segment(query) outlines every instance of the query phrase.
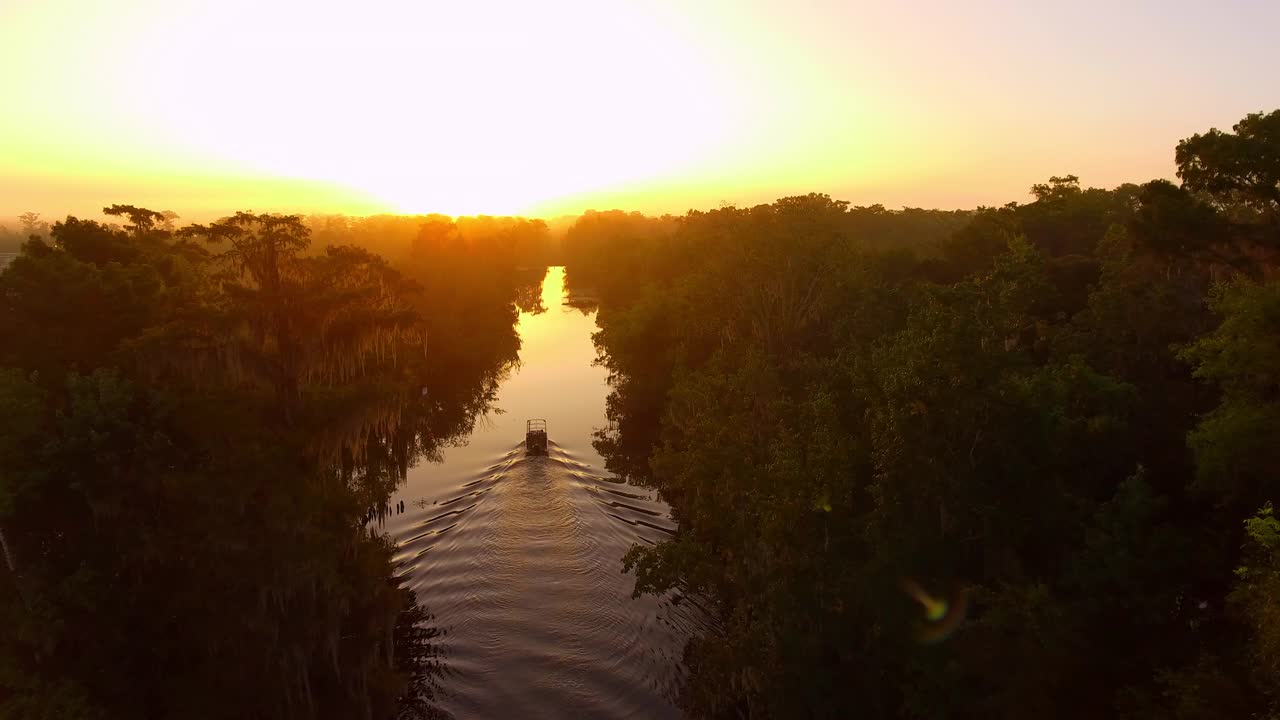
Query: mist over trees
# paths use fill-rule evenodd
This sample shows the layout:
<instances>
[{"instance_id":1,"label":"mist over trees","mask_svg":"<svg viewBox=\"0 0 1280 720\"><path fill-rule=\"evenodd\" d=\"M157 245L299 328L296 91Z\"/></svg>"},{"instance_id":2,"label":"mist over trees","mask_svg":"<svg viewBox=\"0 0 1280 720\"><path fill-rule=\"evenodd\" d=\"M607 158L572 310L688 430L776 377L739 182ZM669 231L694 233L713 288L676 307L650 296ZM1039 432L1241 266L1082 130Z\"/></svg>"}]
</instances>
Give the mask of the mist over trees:
<instances>
[{"instance_id":1,"label":"mist over trees","mask_svg":"<svg viewBox=\"0 0 1280 720\"><path fill-rule=\"evenodd\" d=\"M547 223L542 220L517 217L479 216L462 216L455 218L438 214L405 216L395 215L378 215L366 217L350 217L342 215L312 215L305 220L319 246L353 244L380 254L394 261L399 261L420 247L431 246L457 253L472 253L498 259L518 267L533 267L554 264L555 243Z\"/></svg>"}]
</instances>

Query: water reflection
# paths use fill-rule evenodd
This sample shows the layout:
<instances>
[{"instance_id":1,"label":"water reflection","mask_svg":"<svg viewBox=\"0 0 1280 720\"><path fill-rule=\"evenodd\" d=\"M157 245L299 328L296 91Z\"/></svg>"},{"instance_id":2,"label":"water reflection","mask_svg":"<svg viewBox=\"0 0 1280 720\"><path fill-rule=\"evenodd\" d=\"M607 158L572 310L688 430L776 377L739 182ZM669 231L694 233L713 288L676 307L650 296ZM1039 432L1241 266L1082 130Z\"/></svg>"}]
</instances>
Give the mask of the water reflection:
<instances>
[{"instance_id":1,"label":"water reflection","mask_svg":"<svg viewBox=\"0 0 1280 720\"><path fill-rule=\"evenodd\" d=\"M417 464L392 502L406 511L386 518L386 529L397 542L396 560L407 584L448 630L441 641L449 669L438 704L457 717L508 717L518 707L520 717L675 717L678 713L668 699L679 672L679 657L689 625L684 608L655 597L631 598L633 579L621 572L620 557L635 542L654 542L674 530L667 506L647 491L607 476L591 443L593 432L604 423L607 377L604 369L593 365L593 315L562 304L563 269L553 267L542 285L541 303L523 303L535 311L519 315L520 363L496 390L496 411L485 414L464 446L444 449L442 462ZM548 455L528 456L523 443L527 418L547 418Z\"/></svg>"}]
</instances>

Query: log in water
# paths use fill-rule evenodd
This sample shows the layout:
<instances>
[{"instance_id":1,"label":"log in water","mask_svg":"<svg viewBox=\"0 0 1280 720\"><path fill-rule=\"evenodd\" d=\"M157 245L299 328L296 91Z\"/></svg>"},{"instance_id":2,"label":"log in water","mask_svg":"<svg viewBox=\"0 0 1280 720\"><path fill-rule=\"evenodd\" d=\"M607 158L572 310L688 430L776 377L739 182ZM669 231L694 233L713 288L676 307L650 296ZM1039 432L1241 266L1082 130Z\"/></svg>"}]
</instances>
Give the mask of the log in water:
<instances>
[{"instance_id":1,"label":"log in water","mask_svg":"<svg viewBox=\"0 0 1280 720\"><path fill-rule=\"evenodd\" d=\"M562 303L563 269L551 268L542 289L546 313L520 315L521 364L502 385L497 404L503 412L480 421L466 446L446 450L443 463L422 463L410 470L406 484L391 504L404 503L405 512L388 517L387 529L399 545L398 559L412 587L443 629L448 672L439 706L459 718L540 717L677 717L669 697L680 672L679 658L691 621L684 606L653 597L632 598L633 577L622 573L620 558L633 543L658 541L675 528L667 506L650 492L609 478L591 444L592 432L605 424L606 370L593 365L594 316ZM529 456L523 448L526 418L547 418L549 455Z\"/></svg>"}]
</instances>

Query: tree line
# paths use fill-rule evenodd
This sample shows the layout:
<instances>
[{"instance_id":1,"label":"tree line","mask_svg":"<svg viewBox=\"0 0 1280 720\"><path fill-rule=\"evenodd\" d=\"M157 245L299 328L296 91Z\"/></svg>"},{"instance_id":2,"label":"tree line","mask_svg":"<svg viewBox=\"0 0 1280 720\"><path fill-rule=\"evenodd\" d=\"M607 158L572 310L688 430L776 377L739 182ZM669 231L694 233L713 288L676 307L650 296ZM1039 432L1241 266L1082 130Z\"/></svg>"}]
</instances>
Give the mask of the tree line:
<instances>
[{"instance_id":1,"label":"tree line","mask_svg":"<svg viewBox=\"0 0 1280 720\"><path fill-rule=\"evenodd\" d=\"M68 217L23 243L19 257L0 275L0 489L0 716L8 718L348 718L435 717L432 701L443 660L433 619L400 580L379 521L409 465L465 438L518 357L517 310L536 298L542 270L521 268L505 244L476 242L456 248L420 221L394 264L356 243L313 246L315 230L303 217L242 212L208 224L176 227L165 213L115 204L103 210L119 224Z\"/></svg>"},{"instance_id":2,"label":"tree line","mask_svg":"<svg viewBox=\"0 0 1280 720\"><path fill-rule=\"evenodd\" d=\"M595 441L613 471L661 490L680 526L674 539L629 551L624 566L636 573L636 592L698 597L713 610L709 631L689 641L680 704L693 717L1259 718L1280 716L1280 526L1272 509L1280 488L1280 120L1280 110L1186 138L1175 148L1179 183L1159 180L1110 189L1084 188L1070 175L1032 187L1032 201L962 213L858 207L817 194L661 218L616 212L584 215L563 240L569 283L600 299L596 345L613 381L608 420Z\"/></svg>"}]
</instances>

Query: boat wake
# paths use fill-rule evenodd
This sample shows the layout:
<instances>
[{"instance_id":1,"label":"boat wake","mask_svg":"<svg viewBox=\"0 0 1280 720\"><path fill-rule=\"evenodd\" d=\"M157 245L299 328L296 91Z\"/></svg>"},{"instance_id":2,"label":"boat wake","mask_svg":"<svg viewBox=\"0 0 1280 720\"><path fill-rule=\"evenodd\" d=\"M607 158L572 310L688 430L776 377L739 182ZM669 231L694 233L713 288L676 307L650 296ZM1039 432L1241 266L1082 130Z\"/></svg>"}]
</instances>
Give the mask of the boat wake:
<instances>
[{"instance_id":1,"label":"boat wake","mask_svg":"<svg viewBox=\"0 0 1280 720\"><path fill-rule=\"evenodd\" d=\"M691 605L653 597L632 598L633 577L622 572L621 557L634 543L656 543L676 531L667 506L648 491L607 477L552 441L545 456L527 455L523 442L447 487L439 496L413 495L414 482L401 493L407 511L388 520L388 529L398 544L397 561L407 582L446 632L442 642L449 672L440 706L458 717L506 717L517 707L522 717L676 717L671 700L680 676L680 658L684 642L698 620Z\"/></svg>"}]
</instances>

